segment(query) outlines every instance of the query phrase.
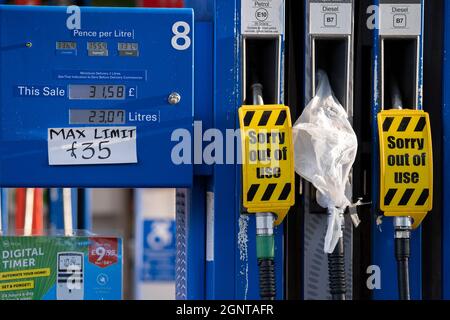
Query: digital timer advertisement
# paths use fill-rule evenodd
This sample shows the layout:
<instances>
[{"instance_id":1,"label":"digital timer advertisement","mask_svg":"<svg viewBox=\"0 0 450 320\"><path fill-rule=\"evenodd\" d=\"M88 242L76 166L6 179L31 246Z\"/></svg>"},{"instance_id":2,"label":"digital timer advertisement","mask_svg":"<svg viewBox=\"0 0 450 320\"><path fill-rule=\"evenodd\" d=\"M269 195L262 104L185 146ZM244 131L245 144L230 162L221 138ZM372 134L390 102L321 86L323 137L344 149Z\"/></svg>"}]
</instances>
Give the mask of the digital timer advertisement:
<instances>
[{"instance_id":1,"label":"digital timer advertisement","mask_svg":"<svg viewBox=\"0 0 450 320\"><path fill-rule=\"evenodd\" d=\"M80 237L1 237L0 242L0 300L120 300L122 296L122 240L118 238Z\"/></svg>"}]
</instances>

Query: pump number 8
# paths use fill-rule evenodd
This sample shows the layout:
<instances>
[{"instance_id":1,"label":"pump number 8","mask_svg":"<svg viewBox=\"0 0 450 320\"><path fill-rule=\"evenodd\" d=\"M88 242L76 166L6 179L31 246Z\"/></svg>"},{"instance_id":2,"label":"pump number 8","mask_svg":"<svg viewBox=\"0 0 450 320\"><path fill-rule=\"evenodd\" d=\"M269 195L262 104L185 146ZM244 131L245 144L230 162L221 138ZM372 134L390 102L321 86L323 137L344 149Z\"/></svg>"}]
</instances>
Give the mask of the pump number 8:
<instances>
[{"instance_id":1,"label":"pump number 8","mask_svg":"<svg viewBox=\"0 0 450 320\"><path fill-rule=\"evenodd\" d=\"M190 30L191 30L190 25L186 22L182 21L178 21L173 25L172 30L172 31L174 35L171 42L174 49L182 51L183 50L187 50L191 45L191 40L189 36Z\"/></svg>"}]
</instances>

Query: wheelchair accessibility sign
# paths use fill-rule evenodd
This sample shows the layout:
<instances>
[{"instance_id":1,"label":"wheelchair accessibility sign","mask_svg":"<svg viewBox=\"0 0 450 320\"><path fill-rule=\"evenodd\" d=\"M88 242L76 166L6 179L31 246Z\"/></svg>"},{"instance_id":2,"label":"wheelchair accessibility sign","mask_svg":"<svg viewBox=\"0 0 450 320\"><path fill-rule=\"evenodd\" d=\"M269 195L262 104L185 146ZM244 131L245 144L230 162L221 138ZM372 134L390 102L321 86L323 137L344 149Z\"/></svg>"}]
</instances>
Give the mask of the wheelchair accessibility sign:
<instances>
[{"instance_id":1,"label":"wheelchair accessibility sign","mask_svg":"<svg viewBox=\"0 0 450 320\"><path fill-rule=\"evenodd\" d=\"M158 219L156 220L145 220L143 224L143 260L141 276L141 281L175 281L175 276L176 241L175 232L176 232L175 221L170 219Z\"/></svg>"}]
</instances>

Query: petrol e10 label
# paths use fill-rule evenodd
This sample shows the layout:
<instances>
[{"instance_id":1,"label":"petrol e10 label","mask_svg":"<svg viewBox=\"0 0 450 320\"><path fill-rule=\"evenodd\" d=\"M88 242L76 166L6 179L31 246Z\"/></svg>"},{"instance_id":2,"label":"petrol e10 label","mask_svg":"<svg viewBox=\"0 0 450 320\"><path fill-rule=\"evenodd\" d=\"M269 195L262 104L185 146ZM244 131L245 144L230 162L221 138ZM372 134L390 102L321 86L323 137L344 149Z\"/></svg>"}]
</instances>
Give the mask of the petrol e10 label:
<instances>
[{"instance_id":1,"label":"petrol e10 label","mask_svg":"<svg viewBox=\"0 0 450 320\"><path fill-rule=\"evenodd\" d=\"M388 216L410 216L414 218L414 227L418 226L428 211L432 210L433 178L433 162L432 143L429 116L426 112L418 110L390 110L381 112L378 116L378 120L380 144L380 208Z\"/></svg>"},{"instance_id":2,"label":"petrol e10 label","mask_svg":"<svg viewBox=\"0 0 450 320\"><path fill-rule=\"evenodd\" d=\"M243 204L249 213L266 212L272 212L278 215L277 223L281 222L294 202L294 174L293 153L290 112L288 107L280 105L267 105L265 106L243 106L239 110L243 167Z\"/></svg>"}]
</instances>

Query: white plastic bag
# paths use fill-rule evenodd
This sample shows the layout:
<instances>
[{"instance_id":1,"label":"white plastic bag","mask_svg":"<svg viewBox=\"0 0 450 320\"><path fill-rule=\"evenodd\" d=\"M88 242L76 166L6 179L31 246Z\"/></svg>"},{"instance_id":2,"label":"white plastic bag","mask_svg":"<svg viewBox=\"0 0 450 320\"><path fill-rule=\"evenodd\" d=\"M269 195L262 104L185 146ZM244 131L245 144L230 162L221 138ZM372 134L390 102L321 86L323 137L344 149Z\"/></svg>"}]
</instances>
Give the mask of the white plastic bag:
<instances>
[{"instance_id":1,"label":"white plastic bag","mask_svg":"<svg viewBox=\"0 0 450 320\"><path fill-rule=\"evenodd\" d=\"M352 202L347 196L349 188L349 175L357 153L358 144L356 135L348 120L348 116L345 110L334 96L327 76L324 71L318 71L317 75L318 83L316 95L304 110L301 116L294 125L293 132L295 155L295 169L298 174L313 184L317 190L317 200L320 206L328 209L328 227L324 247L325 253L332 253L339 239L342 235L343 212Z\"/></svg>"}]
</instances>

